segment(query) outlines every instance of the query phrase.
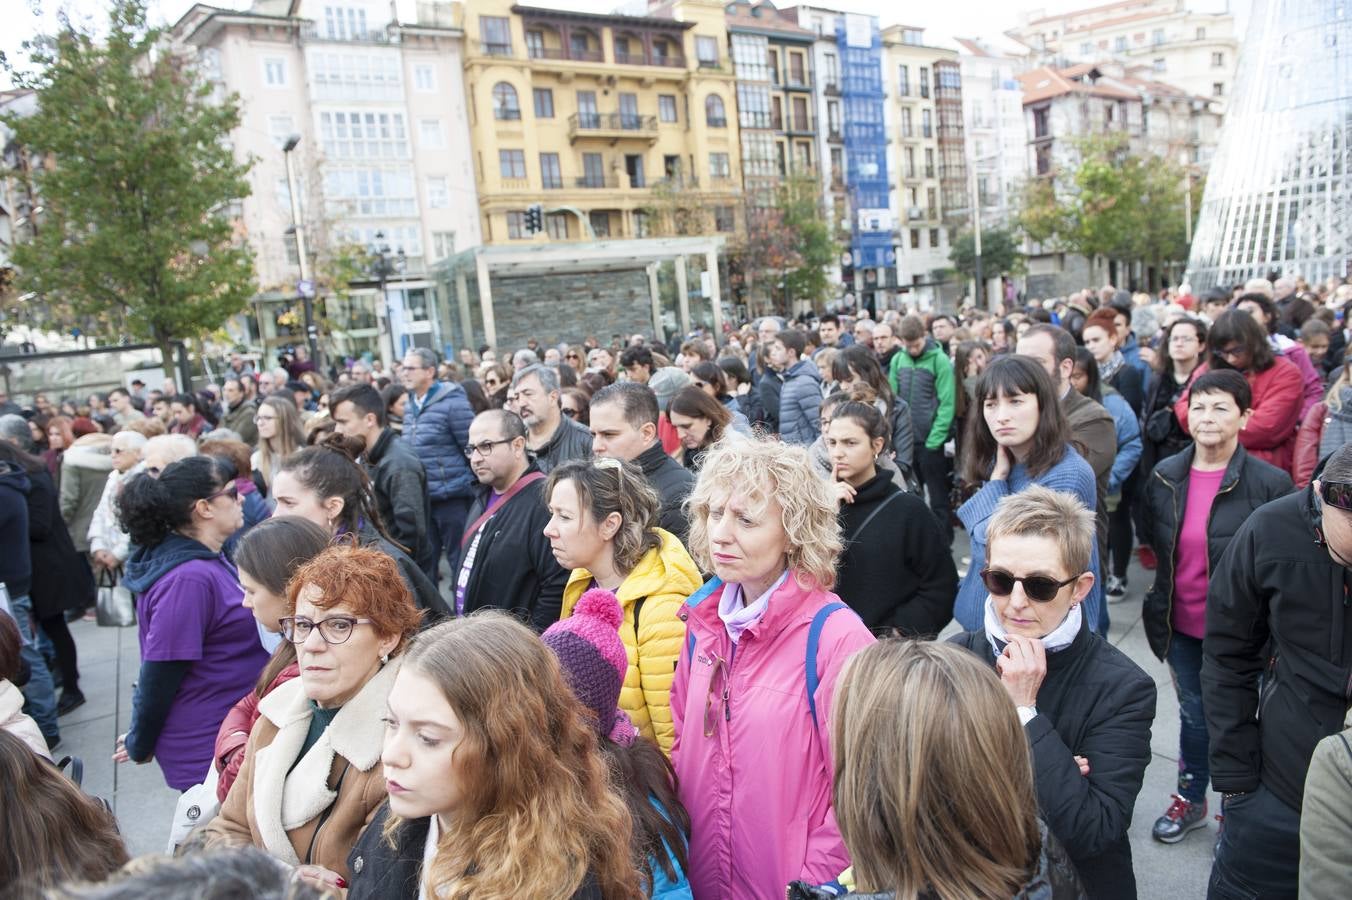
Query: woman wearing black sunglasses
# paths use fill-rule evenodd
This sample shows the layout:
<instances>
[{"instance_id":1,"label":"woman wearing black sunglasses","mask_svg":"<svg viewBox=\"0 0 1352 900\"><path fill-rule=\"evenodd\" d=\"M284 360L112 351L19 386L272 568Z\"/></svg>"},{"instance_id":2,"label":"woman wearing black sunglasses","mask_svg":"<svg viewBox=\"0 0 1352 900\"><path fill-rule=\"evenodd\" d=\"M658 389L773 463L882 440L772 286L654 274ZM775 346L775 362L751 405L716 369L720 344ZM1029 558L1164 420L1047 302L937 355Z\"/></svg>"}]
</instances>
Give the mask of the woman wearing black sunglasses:
<instances>
[{"instance_id":1,"label":"woman wearing black sunglasses","mask_svg":"<svg viewBox=\"0 0 1352 900\"><path fill-rule=\"evenodd\" d=\"M113 760L145 763L156 758L170 787L183 791L201 781L212 760L216 732L227 711L250 689L268 659L250 612L244 608L236 569L222 553L223 544L240 528L244 519L232 468L212 456L197 456L170 463L156 476L141 473L127 481L118 498L118 510L135 550L126 563L124 584L136 595L142 663L128 732L120 738Z\"/></svg>"},{"instance_id":2,"label":"woman wearing black sunglasses","mask_svg":"<svg viewBox=\"0 0 1352 900\"><path fill-rule=\"evenodd\" d=\"M1079 874L1087 895L1098 900L1137 897L1128 832L1132 812L1151 756L1150 735L1156 700L1155 682L1129 658L1091 630L1083 609L1097 578L1089 566L1097 543L1094 514L1076 496L1033 484L1001 500L985 527L986 555L979 576L985 588L982 626L951 638L994 666L1015 707L1031 747L1039 811L1051 833L1063 844Z\"/></svg>"}]
</instances>

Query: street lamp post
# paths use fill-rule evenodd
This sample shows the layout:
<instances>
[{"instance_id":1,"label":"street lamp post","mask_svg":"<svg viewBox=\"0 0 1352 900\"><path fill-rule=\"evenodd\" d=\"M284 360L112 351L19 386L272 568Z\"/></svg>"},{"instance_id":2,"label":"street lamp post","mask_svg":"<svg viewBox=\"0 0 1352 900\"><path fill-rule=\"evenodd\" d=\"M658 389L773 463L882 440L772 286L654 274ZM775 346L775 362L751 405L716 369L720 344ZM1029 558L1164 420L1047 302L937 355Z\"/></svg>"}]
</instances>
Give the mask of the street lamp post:
<instances>
[{"instance_id":1,"label":"street lamp post","mask_svg":"<svg viewBox=\"0 0 1352 900\"><path fill-rule=\"evenodd\" d=\"M397 361L400 356L390 316L390 310L387 286L390 276L404 273L408 259L402 246L392 253L391 248L385 241L386 236L382 230L375 233L375 244L370 251L372 258L370 266L371 274L378 280L381 302L384 308L392 354L391 361Z\"/></svg>"},{"instance_id":2,"label":"street lamp post","mask_svg":"<svg viewBox=\"0 0 1352 900\"><path fill-rule=\"evenodd\" d=\"M294 236L299 264L300 280L297 291L303 302L304 320L310 356L317 368L321 366L319 352L317 328L314 321L313 308L314 287L309 268L304 226L292 155L301 140L300 134L292 134L286 141L283 148L292 218L292 232Z\"/></svg>"}]
</instances>

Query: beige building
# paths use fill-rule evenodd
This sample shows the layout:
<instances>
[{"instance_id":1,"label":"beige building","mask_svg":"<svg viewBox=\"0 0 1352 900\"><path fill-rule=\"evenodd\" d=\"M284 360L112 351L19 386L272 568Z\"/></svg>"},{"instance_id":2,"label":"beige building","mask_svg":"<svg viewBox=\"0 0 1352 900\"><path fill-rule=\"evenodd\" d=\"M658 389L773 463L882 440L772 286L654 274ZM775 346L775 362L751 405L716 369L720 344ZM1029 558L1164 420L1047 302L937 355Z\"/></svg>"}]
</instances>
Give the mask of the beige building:
<instances>
[{"instance_id":1,"label":"beige building","mask_svg":"<svg viewBox=\"0 0 1352 900\"><path fill-rule=\"evenodd\" d=\"M950 237L946 223L956 209L945 209L945 186L951 202L962 203L959 184L954 184L952 171L945 184L944 154L966 172L961 143L962 127L959 56L957 51L926 45L922 28L898 25L883 29L884 85L888 98L885 105L888 141L888 171L895 186L891 204L897 225L895 249L899 288L911 287L907 301L926 307L940 301L940 272L949 269ZM940 77L944 82L945 141L940 142ZM958 143L955 148L949 135L956 124Z\"/></svg>"},{"instance_id":2,"label":"beige building","mask_svg":"<svg viewBox=\"0 0 1352 900\"><path fill-rule=\"evenodd\" d=\"M687 0L653 7L650 16L601 15L518 5L506 0L475 0L463 9L467 38L464 72L479 217L485 243L638 238L652 234L732 232L736 226L740 188L736 94L727 49L722 5L708 0ZM527 209L536 204L543 206L543 230L537 235L527 231Z\"/></svg>"},{"instance_id":3,"label":"beige building","mask_svg":"<svg viewBox=\"0 0 1352 900\"><path fill-rule=\"evenodd\" d=\"M1189 11L1188 0L1121 0L1117 2L1046 16L1040 10L1024 13L1020 26L1005 33L1027 48L1026 61L1030 67L1049 65L1062 68L1077 63L1096 63L1111 59L1133 66L1147 66L1152 77L1176 86L1189 94L1211 98L1217 111L1223 113L1234 83L1238 58L1238 39L1233 15L1228 12L1210 13Z\"/></svg>"},{"instance_id":4,"label":"beige building","mask_svg":"<svg viewBox=\"0 0 1352 900\"><path fill-rule=\"evenodd\" d=\"M346 355L367 351L388 357L400 355L407 344L446 348L433 283L424 277L430 264L481 242L462 80L462 32L451 23L451 4L419 3L417 23L391 21L391 5L377 0L256 0L251 10L235 11L200 4L191 8L171 29L175 45L192 56L220 95L239 94L242 121L231 138L240 157L253 157L252 193L239 208L241 226L254 248L261 293L247 338L266 349L298 339L294 317L300 272L283 149L292 135L300 138L293 151L311 267L322 281L325 258L347 245L386 245L397 266L384 297L368 287L322 309L328 321L330 349Z\"/></svg>"}]
</instances>

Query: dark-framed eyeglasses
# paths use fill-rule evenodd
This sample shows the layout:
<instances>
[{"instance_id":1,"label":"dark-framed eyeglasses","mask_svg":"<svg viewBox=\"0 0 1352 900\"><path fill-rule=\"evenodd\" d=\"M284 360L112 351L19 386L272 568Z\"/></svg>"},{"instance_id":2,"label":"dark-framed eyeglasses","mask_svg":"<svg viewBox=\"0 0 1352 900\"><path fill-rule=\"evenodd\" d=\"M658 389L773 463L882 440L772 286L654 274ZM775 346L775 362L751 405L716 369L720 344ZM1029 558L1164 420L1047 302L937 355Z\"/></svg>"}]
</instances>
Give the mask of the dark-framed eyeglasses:
<instances>
[{"instance_id":1,"label":"dark-framed eyeglasses","mask_svg":"<svg viewBox=\"0 0 1352 900\"><path fill-rule=\"evenodd\" d=\"M1320 480L1320 495L1325 503L1341 510L1352 512L1352 483Z\"/></svg>"},{"instance_id":2,"label":"dark-framed eyeglasses","mask_svg":"<svg viewBox=\"0 0 1352 900\"><path fill-rule=\"evenodd\" d=\"M979 573L987 589L993 596L1003 597L1011 595L1016 583L1022 585L1025 595L1031 600L1041 603L1049 602L1054 599L1061 589L1077 580L1080 576L1073 576L1063 581L1058 581L1048 576L1036 575L1017 577L1001 570L986 568Z\"/></svg>"},{"instance_id":3,"label":"dark-framed eyeglasses","mask_svg":"<svg viewBox=\"0 0 1352 900\"><path fill-rule=\"evenodd\" d=\"M579 416L579 411L575 409L567 407L561 407L561 413L565 416L575 419Z\"/></svg>"},{"instance_id":4,"label":"dark-framed eyeglasses","mask_svg":"<svg viewBox=\"0 0 1352 900\"><path fill-rule=\"evenodd\" d=\"M224 496L233 501L237 500L239 496L239 489L236 484L232 483L230 485L202 499L208 503L220 497Z\"/></svg>"},{"instance_id":5,"label":"dark-framed eyeglasses","mask_svg":"<svg viewBox=\"0 0 1352 900\"><path fill-rule=\"evenodd\" d=\"M330 616L317 622L305 617L292 616L279 619L283 637L294 644L303 644L314 630L318 629L320 636L327 644L336 645L345 643L351 636L355 626L373 624L370 619L347 616Z\"/></svg>"},{"instance_id":6,"label":"dark-framed eyeglasses","mask_svg":"<svg viewBox=\"0 0 1352 900\"><path fill-rule=\"evenodd\" d=\"M472 458L476 453L482 456L487 456L491 454L496 445L510 443L512 439L502 439L500 440L485 440L475 444L471 444L466 447L465 454L467 458Z\"/></svg>"}]
</instances>

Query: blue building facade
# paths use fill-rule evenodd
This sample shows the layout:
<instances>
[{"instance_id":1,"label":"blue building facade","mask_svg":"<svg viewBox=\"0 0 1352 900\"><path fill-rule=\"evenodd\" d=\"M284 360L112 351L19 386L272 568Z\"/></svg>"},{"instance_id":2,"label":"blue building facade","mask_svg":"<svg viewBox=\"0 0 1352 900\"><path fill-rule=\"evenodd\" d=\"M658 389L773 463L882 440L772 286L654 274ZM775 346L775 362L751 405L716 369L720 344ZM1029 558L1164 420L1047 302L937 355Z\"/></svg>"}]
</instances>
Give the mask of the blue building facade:
<instances>
[{"instance_id":1,"label":"blue building facade","mask_svg":"<svg viewBox=\"0 0 1352 900\"><path fill-rule=\"evenodd\" d=\"M851 227L850 254L853 266L843 268L847 289L855 294L857 306L875 309L876 291L886 286L887 272L895 272L895 254L892 243L893 222L889 207L889 193L882 39L876 17L847 13L836 20L836 41L842 69L843 136L846 160L846 185L850 205Z\"/></svg>"}]
</instances>

